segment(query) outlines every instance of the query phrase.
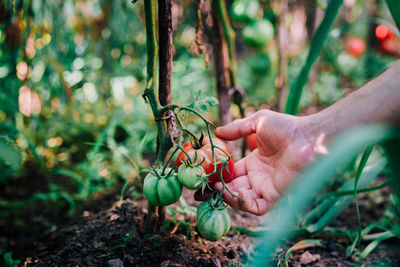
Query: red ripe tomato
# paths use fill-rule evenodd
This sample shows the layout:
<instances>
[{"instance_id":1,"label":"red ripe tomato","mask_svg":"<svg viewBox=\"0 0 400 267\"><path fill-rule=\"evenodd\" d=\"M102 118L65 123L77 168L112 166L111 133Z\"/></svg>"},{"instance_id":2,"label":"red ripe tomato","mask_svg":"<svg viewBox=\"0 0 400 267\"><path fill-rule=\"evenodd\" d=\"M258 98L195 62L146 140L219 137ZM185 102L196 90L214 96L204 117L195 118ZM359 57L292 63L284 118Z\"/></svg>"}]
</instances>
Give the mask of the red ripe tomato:
<instances>
[{"instance_id":1,"label":"red ripe tomato","mask_svg":"<svg viewBox=\"0 0 400 267\"><path fill-rule=\"evenodd\" d=\"M204 162L199 165L203 167L207 175L214 171L214 166L210 141L208 137L204 137L204 139L199 141L200 145L192 145L192 141L188 141L184 146L184 149L191 159L192 163L194 163L196 152L197 154L197 158L196 163ZM222 174L224 181L227 182L231 181L234 177L233 178L234 159L231 151L227 144L221 140L217 138L212 138L213 144L218 147L223 149L231 156L226 168L223 169ZM176 163L178 168L188 159L183 151L178 155ZM221 161L221 158L227 158L227 156L224 152L219 149L213 149L216 156L216 162ZM212 183L220 180L218 173L216 173L208 178L208 181ZM223 162L216 165L219 173L223 166Z\"/></svg>"},{"instance_id":2,"label":"red ripe tomato","mask_svg":"<svg viewBox=\"0 0 400 267\"><path fill-rule=\"evenodd\" d=\"M400 54L400 40L395 37L391 37L389 38L381 41L380 46L379 46L381 51L387 54L390 54L395 55Z\"/></svg>"},{"instance_id":3,"label":"red ripe tomato","mask_svg":"<svg viewBox=\"0 0 400 267\"><path fill-rule=\"evenodd\" d=\"M380 40L385 40L394 36L393 32L387 26L383 24L381 24L376 27L375 32L376 37Z\"/></svg>"},{"instance_id":4,"label":"red ripe tomato","mask_svg":"<svg viewBox=\"0 0 400 267\"><path fill-rule=\"evenodd\" d=\"M248 148L252 151L256 149L257 147L257 137L255 133L252 134L246 137L246 143Z\"/></svg>"},{"instance_id":5,"label":"red ripe tomato","mask_svg":"<svg viewBox=\"0 0 400 267\"><path fill-rule=\"evenodd\" d=\"M365 41L361 38L359 37L353 36L351 37L347 37L345 40L345 49L348 53L357 58L361 57L365 52L366 50L366 45Z\"/></svg>"}]
</instances>

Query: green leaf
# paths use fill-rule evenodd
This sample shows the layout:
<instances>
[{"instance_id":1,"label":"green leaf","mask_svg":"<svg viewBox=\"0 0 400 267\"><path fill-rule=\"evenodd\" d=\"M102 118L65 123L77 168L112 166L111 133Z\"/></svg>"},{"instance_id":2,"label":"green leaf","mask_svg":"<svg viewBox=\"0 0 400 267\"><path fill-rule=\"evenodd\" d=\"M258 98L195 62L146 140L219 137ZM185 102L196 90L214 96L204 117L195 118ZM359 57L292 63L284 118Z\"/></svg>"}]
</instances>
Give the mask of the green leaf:
<instances>
[{"instance_id":1,"label":"green leaf","mask_svg":"<svg viewBox=\"0 0 400 267\"><path fill-rule=\"evenodd\" d=\"M318 57L327 38L331 27L334 21L343 2L343 0L330 0L327 7L324 17L320 25L316 31L312 39L309 49L308 55L306 61L301 70L295 81L290 88L289 94L285 108L285 113L296 115L298 112L300 100L302 93L303 88L307 81L312 66Z\"/></svg>"},{"instance_id":2,"label":"green leaf","mask_svg":"<svg viewBox=\"0 0 400 267\"><path fill-rule=\"evenodd\" d=\"M197 91L196 90L194 97L195 98L194 102L190 103L187 107L196 109L200 111L201 113L205 113L208 112L208 108L219 104L219 102L215 97L207 96L203 96L203 94L201 90Z\"/></svg>"},{"instance_id":3,"label":"green leaf","mask_svg":"<svg viewBox=\"0 0 400 267\"><path fill-rule=\"evenodd\" d=\"M394 21L395 21L396 24L398 29L400 30L400 1L396 0L386 0L386 3Z\"/></svg>"},{"instance_id":4,"label":"green leaf","mask_svg":"<svg viewBox=\"0 0 400 267\"><path fill-rule=\"evenodd\" d=\"M10 172L14 172L18 171L21 167L21 156L19 152L13 147L12 143L8 142L7 142L5 138L0 137L0 166L3 166L5 170L9 170Z\"/></svg>"},{"instance_id":5,"label":"green leaf","mask_svg":"<svg viewBox=\"0 0 400 267\"><path fill-rule=\"evenodd\" d=\"M12 256L13 253L11 252L6 252L5 254L4 252L3 261L4 261L3 264L7 267L13 267L18 265L22 261L18 260L14 260Z\"/></svg>"},{"instance_id":6,"label":"green leaf","mask_svg":"<svg viewBox=\"0 0 400 267\"><path fill-rule=\"evenodd\" d=\"M202 100L206 105L210 107L216 105L220 104L219 103L219 101L214 97L208 96L210 97L206 97Z\"/></svg>"}]
</instances>

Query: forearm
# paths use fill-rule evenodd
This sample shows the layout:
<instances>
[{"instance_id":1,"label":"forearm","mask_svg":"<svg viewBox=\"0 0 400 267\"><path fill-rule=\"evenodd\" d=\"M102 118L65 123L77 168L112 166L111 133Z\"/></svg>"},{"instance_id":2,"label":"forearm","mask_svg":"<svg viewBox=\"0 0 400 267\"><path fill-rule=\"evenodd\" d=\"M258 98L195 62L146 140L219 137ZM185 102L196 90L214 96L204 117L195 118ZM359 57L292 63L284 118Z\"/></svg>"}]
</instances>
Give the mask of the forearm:
<instances>
[{"instance_id":1,"label":"forearm","mask_svg":"<svg viewBox=\"0 0 400 267\"><path fill-rule=\"evenodd\" d=\"M337 134L349 128L365 124L387 123L400 125L400 60L390 68L382 74L364 86L338 102L322 111L308 117L308 126L313 133L320 134L325 134L328 140Z\"/></svg>"}]
</instances>

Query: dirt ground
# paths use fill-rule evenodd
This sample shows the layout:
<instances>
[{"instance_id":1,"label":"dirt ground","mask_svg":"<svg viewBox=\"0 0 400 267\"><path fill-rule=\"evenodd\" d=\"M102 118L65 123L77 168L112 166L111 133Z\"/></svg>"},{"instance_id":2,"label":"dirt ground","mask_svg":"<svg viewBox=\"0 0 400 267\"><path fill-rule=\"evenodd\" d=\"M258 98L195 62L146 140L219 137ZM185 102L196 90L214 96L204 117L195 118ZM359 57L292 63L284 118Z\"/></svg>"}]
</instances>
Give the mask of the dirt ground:
<instances>
[{"instance_id":1,"label":"dirt ground","mask_svg":"<svg viewBox=\"0 0 400 267\"><path fill-rule=\"evenodd\" d=\"M146 200L133 201L129 199L120 204L118 193L91 199L84 208L77 211L72 215L62 219L58 224L43 232L45 228L38 227L44 222L37 218L32 223L31 232L19 233L13 233L14 239L10 244L10 249L14 252L13 257L21 260L21 266L109 266L113 267L130 266L240 266L255 256L254 247L256 238L231 230L228 235L216 242L211 242L203 239L196 233L195 218L190 223L191 233L188 237L185 227L176 228L174 224L165 224L157 235L149 236L144 233L146 210ZM345 248L340 246L340 241L331 237L324 237L323 246L293 251L286 266L355 266L355 259L345 257ZM400 250L388 250L384 248L400 248L400 243L396 240L388 240L365 261L366 265L375 266L399 266L400 260ZM263 218L232 210L232 227L255 227L260 224ZM288 249L297 242L304 239L316 238L323 238L317 236L304 236L287 240L281 247L277 248L274 256L275 266L284 263L285 255ZM332 225L347 228L354 228L353 207L349 207ZM364 224L375 217L382 209L370 209L368 197L364 195L361 202L361 210ZM192 197L192 193L184 190L184 194L189 204L196 204ZM124 242L123 237L128 237L131 233L131 237ZM171 215L166 215L171 220Z\"/></svg>"}]
</instances>

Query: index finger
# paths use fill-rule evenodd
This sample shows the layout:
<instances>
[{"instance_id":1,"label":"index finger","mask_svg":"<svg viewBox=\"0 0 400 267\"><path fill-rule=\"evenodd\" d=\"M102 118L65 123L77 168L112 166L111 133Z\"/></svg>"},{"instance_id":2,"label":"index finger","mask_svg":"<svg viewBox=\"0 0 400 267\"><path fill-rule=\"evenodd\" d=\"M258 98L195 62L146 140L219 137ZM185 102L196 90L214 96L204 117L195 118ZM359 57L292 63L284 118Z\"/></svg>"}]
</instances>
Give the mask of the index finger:
<instances>
[{"instance_id":1,"label":"index finger","mask_svg":"<svg viewBox=\"0 0 400 267\"><path fill-rule=\"evenodd\" d=\"M248 117L242 119L238 119L224 126L218 127L215 131L215 135L220 138L226 140L235 140L249 135L256 132L257 125L260 118L259 112L257 112Z\"/></svg>"}]
</instances>

